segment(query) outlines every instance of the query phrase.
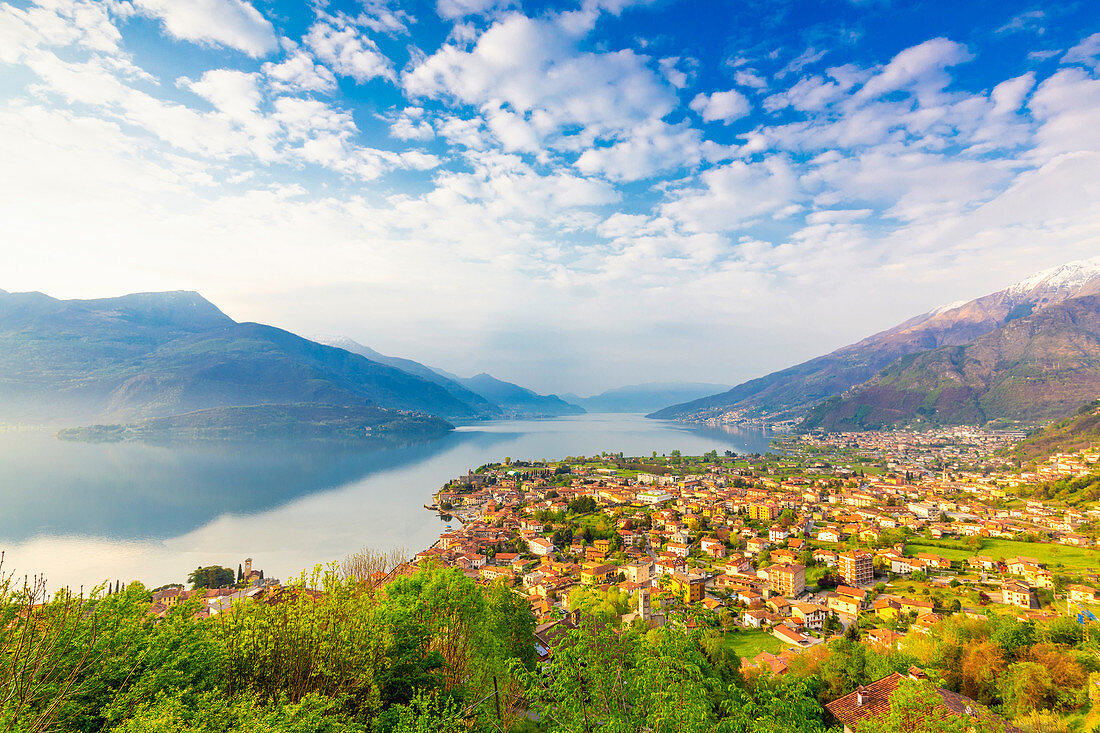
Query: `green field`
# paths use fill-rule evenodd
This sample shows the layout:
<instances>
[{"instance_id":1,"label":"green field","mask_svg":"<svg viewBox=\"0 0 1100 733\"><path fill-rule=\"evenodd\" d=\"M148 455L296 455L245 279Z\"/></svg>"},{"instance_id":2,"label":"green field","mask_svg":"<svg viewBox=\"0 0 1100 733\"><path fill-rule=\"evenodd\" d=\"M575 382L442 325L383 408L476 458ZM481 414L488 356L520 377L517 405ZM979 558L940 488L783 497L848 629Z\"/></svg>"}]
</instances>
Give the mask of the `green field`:
<instances>
[{"instance_id":1,"label":"green field","mask_svg":"<svg viewBox=\"0 0 1100 733\"><path fill-rule=\"evenodd\" d=\"M962 549L941 544L933 540L920 540L913 542L908 540L905 544L906 554L912 556L922 552L936 554L954 561L965 561L972 556L980 554L990 554L983 551L975 551L968 549Z\"/></svg>"},{"instance_id":2,"label":"green field","mask_svg":"<svg viewBox=\"0 0 1100 733\"><path fill-rule=\"evenodd\" d=\"M1060 565L1069 570L1082 571L1091 571L1100 566L1100 550L1088 548L1045 543L1032 543L1001 539L991 539L985 541L980 553L998 559L1002 557L1007 558L1019 555L1035 557L1052 569Z\"/></svg>"},{"instance_id":3,"label":"green field","mask_svg":"<svg viewBox=\"0 0 1100 733\"><path fill-rule=\"evenodd\" d=\"M886 593L911 599L930 600L946 606L951 600L958 599L963 607L977 603L977 597L970 595L969 590L965 585L957 588L944 587L934 587L924 583L899 578L886 584Z\"/></svg>"},{"instance_id":4,"label":"green field","mask_svg":"<svg viewBox=\"0 0 1100 733\"><path fill-rule=\"evenodd\" d=\"M739 656L751 658L763 652L776 654L786 648L782 642L766 631L757 629L726 632L725 637L725 642L728 648Z\"/></svg>"},{"instance_id":5,"label":"green field","mask_svg":"<svg viewBox=\"0 0 1100 733\"><path fill-rule=\"evenodd\" d=\"M906 552L913 555L919 552L926 552L938 554L953 560L964 560L975 555L983 555L996 559L1006 559L1017 556L1033 557L1052 569L1064 568L1065 570L1078 572L1091 571L1100 565L1100 550L1093 548L1078 547L1047 543L1034 543L995 538L983 540L982 549L975 551L961 548L951 541L940 543L933 540L922 540L906 543Z\"/></svg>"}]
</instances>

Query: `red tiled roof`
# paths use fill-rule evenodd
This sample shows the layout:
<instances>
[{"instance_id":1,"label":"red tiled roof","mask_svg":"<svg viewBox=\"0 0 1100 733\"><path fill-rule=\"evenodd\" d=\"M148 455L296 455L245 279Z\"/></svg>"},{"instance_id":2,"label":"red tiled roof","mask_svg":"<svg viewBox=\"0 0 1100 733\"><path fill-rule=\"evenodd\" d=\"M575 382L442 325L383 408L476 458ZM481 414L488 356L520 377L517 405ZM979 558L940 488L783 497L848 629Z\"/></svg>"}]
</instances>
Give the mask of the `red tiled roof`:
<instances>
[{"instance_id":1,"label":"red tiled roof","mask_svg":"<svg viewBox=\"0 0 1100 733\"><path fill-rule=\"evenodd\" d=\"M888 713L890 708L890 698L906 677L897 672L881 679L877 680L827 704L826 709L845 726L854 730L863 719L882 716ZM997 718L988 709L970 698L941 688L934 688L942 700L942 718L951 715ZM1019 729L1006 724L1005 730L1009 732L1019 731ZM862 705L859 699L862 692ZM914 673L920 670L911 669Z\"/></svg>"}]
</instances>

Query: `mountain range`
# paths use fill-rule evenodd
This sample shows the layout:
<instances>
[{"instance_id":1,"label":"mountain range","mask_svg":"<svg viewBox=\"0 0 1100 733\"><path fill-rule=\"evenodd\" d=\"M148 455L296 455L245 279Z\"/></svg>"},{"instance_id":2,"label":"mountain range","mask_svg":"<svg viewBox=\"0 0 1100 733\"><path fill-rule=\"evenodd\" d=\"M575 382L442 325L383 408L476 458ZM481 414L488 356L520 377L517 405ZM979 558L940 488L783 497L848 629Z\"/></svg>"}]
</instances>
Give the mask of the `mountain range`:
<instances>
[{"instance_id":1,"label":"mountain range","mask_svg":"<svg viewBox=\"0 0 1100 733\"><path fill-rule=\"evenodd\" d=\"M60 300L38 293L0 293L0 421L70 425L91 420L125 421L187 413L217 407L271 404L324 404L354 407L369 406L426 413L449 419L475 419L478 412L439 385L396 368L262 324L235 322L195 292L146 293L96 300Z\"/></svg>"},{"instance_id":2,"label":"mountain range","mask_svg":"<svg viewBox=\"0 0 1100 733\"><path fill-rule=\"evenodd\" d=\"M441 369L433 368L409 359L386 356L347 337L319 337L319 341L394 367L415 375L439 385L457 398L467 403L484 419L500 418L515 419L555 417L585 413L584 409L555 395L542 395L513 383L500 380L486 373L482 373L469 378L463 378Z\"/></svg>"},{"instance_id":3,"label":"mountain range","mask_svg":"<svg viewBox=\"0 0 1100 733\"><path fill-rule=\"evenodd\" d=\"M410 360L386 357L356 343L322 344L265 324L236 322L195 292L141 293L95 300L61 300L39 293L0 293L0 423L72 426L90 423L131 423L128 434L146 435L155 430L226 432L242 415L255 414L280 425L313 424L312 432L349 434L371 425L373 433L423 431L423 426L403 413L419 413L461 423L492 418L546 416L584 412L581 408L484 375L466 381L450 377ZM282 406L278 409L225 412L225 408ZM430 423L432 431L438 432L446 422ZM187 416L170 424L156 419Z\"/></svg>"},{"instance_id":4,"label":"mountain range","mask_svg":"<svg viewBox=\"0 0 1100 733\"><path fill-rule=\"evenodd\" d=\"M607 390L599 394L584 398L574 394L563 394L562 398L573 404L579 405L589 412L614 413L648 413L670 404L694 400L727 389L728 385L705 383L677 382L655 382L625 386Z\"/></svg>"},{"instance_id":5,"label":"mountain range","mask_svg":"<svg viewBox=\"0 0 1100 733\"><path fill-rule=\"evenodd\" d=\"M661 409L649 416L663 419L736 421L751 419L765 421L800 420L803 429L856 430L907 424L1037 424L1067 415L1100 391L1100 258L1068 264L1039 273L1005 289L970 301L941 307L834 352L736 386L729 391Z\"/></svg>"}]
</instances>

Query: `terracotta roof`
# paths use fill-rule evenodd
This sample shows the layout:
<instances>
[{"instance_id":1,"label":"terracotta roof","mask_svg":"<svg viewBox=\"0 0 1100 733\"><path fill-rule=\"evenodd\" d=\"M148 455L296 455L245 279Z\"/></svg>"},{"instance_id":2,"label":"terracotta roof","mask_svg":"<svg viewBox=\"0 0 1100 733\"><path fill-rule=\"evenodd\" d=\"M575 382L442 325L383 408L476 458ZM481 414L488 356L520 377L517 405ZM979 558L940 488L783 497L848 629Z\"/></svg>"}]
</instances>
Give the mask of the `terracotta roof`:
<instances>
[{"instance_id":1,"label":"terracotta roof","mask_svg":"<svg viewBox=\"0 0 1100 733\"><path fill-rule=\"evenodd\" d=\"M906 677L899 673L895 673L875 681L827 704L826 709L845 726L854 730L863 719L886 715L890 708L889 699ZM999 720L983 706L970 698L941 688L934 688L942 700L942 718L949 715L964 716L987 717ZM1005 731L1018 733L1019 729L1006 724ZM915 674L924 674L912 667L911 672Z\"/></svg>"}]
</instances>

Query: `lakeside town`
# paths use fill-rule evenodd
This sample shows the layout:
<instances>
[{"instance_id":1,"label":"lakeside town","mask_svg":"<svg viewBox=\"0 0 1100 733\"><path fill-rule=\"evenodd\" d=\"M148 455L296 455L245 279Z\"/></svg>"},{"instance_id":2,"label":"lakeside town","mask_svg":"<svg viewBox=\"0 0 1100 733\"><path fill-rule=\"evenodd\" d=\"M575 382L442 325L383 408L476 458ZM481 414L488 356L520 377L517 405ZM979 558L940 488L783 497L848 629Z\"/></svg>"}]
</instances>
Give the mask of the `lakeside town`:
<instances>
[{"instance_id":1,"label":"lakeside town","mask_svg":"<svg viewBox=\"0 0 1100 733\"><path fill-rule=\"evenodd\" d=\"M1053 499L1051 488L1096 476L1100 449L1093 447L1014 465L1010 457L1022 436L1013 432L954 428L937 430L777 436L767 454L734 453L571 456L555 461L512 460L479 466L441 486L425 506L448 524L436 543L411 557L398 550L365 550L330 566L327 574L282 581L265 576L250 557L233 568L197 567L187 581L146 591L139 584L107 586L107 593L139 604L147 619L209 621L231 640L234 626L251 617L322 619L335 598L355 599L366 588L369 605L429 593L425 579L451 577L435 590L460 606L475 587L477 598L508 598L515 614L517 651L540 675L505 701L512 730L540 730L541 688L567 673L578 644L639 643L638 639L694 639L712 666L756 694L790 684L809 700L822 730L876 731L901 690L924 690L920 721L947 716L965 727L979 720L986 731L1090 731L1100 720L1087 702L1100 688L1100 670L1093 670L1091 633L1100 613L1100 511L1073 497Z\"/></svg>"},{"instance_id":2,"label":"lakeside town","mask_svg":"<svg viewBox=\"0 0 1100 733\"><path fill-rule=\"evenodd\" d=\"M1100 456L1096 449L1055 455L1028 470L1009 470L998 454L1023 436L1013 432L955 428L921 432L873 432L783 438L768 455L653 456L642 458L607 455L542 462L512 461L479 467L438 490L430 507L459 522L414 559L454 567L483 583L503 579L526 597L537 620L541 653L550 654L556 628L574 624L578 611L593 605L617 609L622 623L642 622L652 627L672 623L701 624L712 616L742 654L744 665L783 674L793 655L843 633L892 648L907 634L925 634L946 616L1009 613L1023 621L1044 621L1069 614L1088 625L1100 603L1096 541L1100 511L1024 497L1043 484L1093 473Z\"/></svg>"}]
</instances>

